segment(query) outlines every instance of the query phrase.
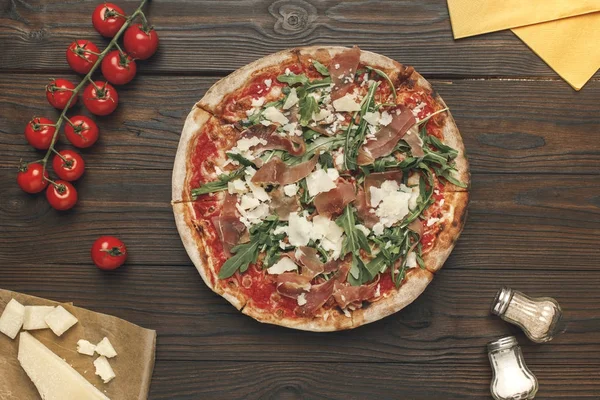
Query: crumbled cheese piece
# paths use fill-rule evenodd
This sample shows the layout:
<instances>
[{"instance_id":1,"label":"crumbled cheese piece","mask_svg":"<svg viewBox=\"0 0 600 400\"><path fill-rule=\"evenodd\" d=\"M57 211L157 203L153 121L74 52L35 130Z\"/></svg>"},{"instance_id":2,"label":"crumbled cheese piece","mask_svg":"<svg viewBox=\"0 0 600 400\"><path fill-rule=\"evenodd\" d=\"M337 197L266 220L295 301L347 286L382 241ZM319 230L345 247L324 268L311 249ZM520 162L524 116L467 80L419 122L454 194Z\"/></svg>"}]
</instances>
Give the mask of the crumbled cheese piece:
<instances>
[{"instance_id":1,"label":"crumbled cheese piece","mask_svg":"<svg viewBox=\"0 0 600 400\"><path fill-rule=\"evenodd\" d=\"M257 107L261 107L264 105L265 101L265 97L259 97L261 98L252 99L251 106L257 108Z\"/></svg>"},{"instance_id":2,"label":"crumbled cheese piece","mask_svg":"<svg viewBox=\"0 0 600 400\"><path fill-rule=\"evenodd\" d=\"M388 228L406 216L409 212L409 202L411 195L410 190L404 186L401 188L396 181L389 180L382 183L380 188L374 187L370 187L371 204L373 208L376 208L375 214L379 217L382 224ZM400 188L406 190L401 192Z\"/></svg>"},{"instance_id":3,"label":"crumbled cheese piece","mask_svg":"<svg viewBox=\"0 0 600 400\"><path fill-rule=\"evenodd\" d=\"M256 208L260 205L260 201L252 195L242 195L240 199L239 207L244 211Z\"/></svg>"},{"instance_id":4,"label":"crumbled cheese piece","mask_svg":"<svg viewBox=\"0 0 600 400\"><path fill-rule=\"evenodd\" d=\"M383 234L384 230L384 226L381 222L377 222L373 227L372 229L373 233L377 236L381 236Z\"/></svg>"},{"instance_id":5,"label":"crumbled cheese piece","mask_svg":"<svg viewBox=\"0 0 600 400\"><path fill-rule=\"evenodd\" d=\"M290 213L288 222L289 226L287 231L288 237L290 244L297 247L300 246L306 246L310 239L310 235L312 228L312 223L303 216L299 215L296 211L292 213Z\"/></svg>"},{"instance_id":6,"label":"crumbled cheese piece","mask_svg":"<svg viewBox=\"0 0 600 400\"><path fill-rule=\"evenodd\" d=\"M248 189L245 182L240 179L236 179L228 182L228 190L229 194L243 194L248 192Z\"/></svg>"},{"instance_id":7,"label":"crumbled cheese piece","mask_svg":"<svg viewBox=\"0 0 600 400\"><path fill-rule=\"evenodd\" d=\"M279 226L274 229L273 232L274 235L278 235L283 233L287 233L288 227L284 225L280 226Z\"/></svg>"},{"instance_id":8,"label":"crumbled cheese piece","mask_svg":"<svg viewBox=\"0 0 600 400\"><path fill-rule=\"evenodd\" d=\"M344 155L343 148L340 148L339 150L335 152L334 161L336 168L341 169L339 170L343 169L344 159Z\"/></svg>"},{"instance_id":9,"label":"crumbled cheese piece","mask_svg":"<svg viewBox=\"0 0 600 400\"><path fill-rule=\"evenodd\" d=\"M312 118L313 120L318 122L332 117L332 115L331 111L325 108L324 109L320 109L318 113L313 114Z\"/></svg>"},{"instance_id":10,"label":"crumbled cheese piece","mask_svg":"<svg viewBox=\"0 0 600 400\"><path fill-rule=\"evenodd\" d=\"M355 224L355 228L361 231L366 236L368 236L370 234L370 230L365 226L361 224L357 224L356 226Z\"/></svg>"},{"instance_id":11,"label":"crumbled cheese piece","mask_svg":"<svg viewBox=\"0 0 600 400\"><path fill-rule=\"evenodd\" d=\"M298 103L299 99L297 95L297 92L295 88L292 88L289 93L283 106L284 111L289 109Z\"/></svg>"},{"instance_id":12,"label":"crumbled cheese piece","mask_svg":"<svg viewBox=\"0 0 600 400\"><path fill-rule=\"evenodd\" d=\"M108 383L109 382L116 377L116 376L108 361L105 356L101 356L96 359L93 363L95 367L95 374L100 376L104 383Z\"/></svg>"},{"instance_id":13,"label":"crumbled cheese piece","mask_svg":"<svg viewBox=\"0 0 600 400\"><path fill-rule=\"evenodd\" d=\"M25 316L25 307L16 300L12 298L7 304L0 318L0 332L1 332L12 339L14 339L20 330L24 322Z\"/></svg>"},{"instance_id":14,"label":"crumbled cheese piece","mask_svg":"<svg viewBox=\"0 0 600 400\"><path fill-rule=\"evenodd\" d=\"M298 269L298 266L290 258L286 257L282 257L279 261L272 266L267 269L268 274L281 274L285 272L294 271Z\"/></svg>"},{"instance_id":15,"label":"crumbled cheese piece","mask_svg":"<svg viewBox=\"0 0 600 400\"><path fill-rule=\"evenodd\" d=\"M325 170L319 169L306 176L306 181L309 194L311 197L315 196L320 193L328 191L335 188L336 186L333 179L331 177Z\"/></svg>"},{"instance_id":16,"label":"crumbled cheese piece","mask_svg":"<svg viewBox=\"0 0 600 400\"><path fill-rule=\"evenodd\" d=\"M329 178L335 181L339 178L339 172L334 168L328 168L326 171Z\"/></svg>"},{"instance_id":17,"label":"crumbled cheese piece","mask_svg":"<svg viewBox=\"0 0 600 400\"><path fill-rule=\"evenodd\" d=\"M295 184L289 184L284 186L283 189L286 196L292 197L297 194L298 190L298 185L294 183Z\"/></svg>"},{"instance_id":18,"label":"crumbled cheese piece","mask_svg":"<svg viewBox=\"0 0 600 400\"><path fill-rule=\"evenodd\" d=\"M335 259L339 258L342 248L344 230L330 219L324 216L316 215L313 219L313 228L311 232L311 239L319 241L324 250L328 251L332 251L332 258Z\"/></svg>"},{"instance_id":19,"label":"crumbled cheese piece","mask_svg":"<svg viewBox=\"0 0 600 400\"><path fill-rule=\"evenodd\" d=\"M374 297L379 297L381 294L380 288L380 284L378 284L376 288L376 290L374 294Z\"/></svg>"},{"instance_id":20,"label":"crumbled cheese piece","mask_svg":"<svg viewBox=\"0 0 600 400\"><path fill-rule=\"evenodd\" d=\"M366 112L364 116L363 117L368 123L374 126L377 125L380 118L380 113L377 111L373 112Z\"/></svg>"},{"instance_id":21,"label":"crumbled cheese piece","mask_svg":"<svg viewBox=\"0 0 600 400\"><path fill-rule=\"evenodd\" d=\"M284 250L287 248L287 244L284 241L280 240L279 243L279 247L283 250Z\"/></svg>"},{"instance_id":22,"label":"crumbled cheese piece","mask_svg":"<svg viewBox=\"0 0 600 400\"><path fill-rule=\"evenodd\" d=\"M61 306L57 306L54 310L45 317L45 321L49 328L58 336L60 336L78 322L78 319Z\"/></svg>"},{"instance_id":23,"label":"crumbled cheese piece","mask_svg":"<svg viewBox=\"0 0 600 400\"><path fill-rule=\"evenodd\" d=\"M361 110L360 104L355 101L354 97L350 94L347 94L342 97L335 100L331 103L337 112L352 112Z\"/></svg>"},{"instance_id":24,"label":"crumbled cheese piece","mask_svg":"<svg viewBox=\"0 0 600 400\"><path fill-rule=\"evenodd\" d=\"M416 106L415 107L415 108L411 110L416 119L417 118L419 113L421 112L426 105L426 103L422 102Z\"/></svg>"},{"instance_id":25,"label":"crumbled cheese piece","mask_svg":"<svg viewBox=\"0 0 600 400\"><path fill-rule=\"evenodd\" d=\"M25 306L25 313L23 325L23 330L30 330L47 329L48 327L44 319L50 312L54 311L55 307L53 306Z\"/></svg>"},{"instance_id":26,"label":"crumbled cheese piece","mask_svg":"<svg viewBox=\"0 0 600 400\"><path fill-rule=\"evenodd\" d=\"M412 251L408 253L406 261L406 266L409 268L413 268L417 267L418 263L417 265L416 253L413 251Z\"/></svg>"},{"instance_id":27,"label":"crumbled cheese piece","mask_svg":"<svg viewBox=\"0 0 600 400\"><path fill-rule=\"evenodd\" d=\"M347 318L351 318L351 315L349 311L345 308L342 310L344 314Z\"/></svg>"},{"instance_id":28,"label":"crumbled cheese piece","mask_svg":"<svg viewBox=\"0 0 600 400\"><path fill-rule=\"evenodd\" d=\"M288 76L291 74L291 70L288 68L286 68L284 72L285 75Z\"/></svg>"},{"instance_id":29,"label":"crumbled cheese piece","mask_svg":"<svg viewBox=\"0 0 600 400\"><path fill-rule=\"evenodd\" d=\"M264 83L267 88L270 88L272 84L272 79L267 79L263 81L265 82Z\"/></svg>"},{"instance_id":30,"label":"crumbled cheese piece","mask_svg":"<svg viewBox=\"0 0 600 400\"><path fill-rule=\"evenodd\" d=\"M340 64L338 63L337 62L334 66L334 67L336 70L340 68Z\"/></svg>"},{"instance_id":31,"label":"crumbled cheese piece","mask_svg":"<svg viewBox=\"0 0 600 400\"><path fill-rule=\"evenodd\" d=\"M381 114L381 116L378 122L379 122L380 125L386 126L390 124L392 122L393 118L387 111L383 111Z\"/></svg>"},{"instance_id":32,"label":"crumbled cheese piece","mask_svg":"<svg viewBox=\"0 0 600 400\"><path fill-rule=\"evenodd\" d=\"M288 118L282 113L274 107L272 106L267 108L266 108L263 114L265 118L273 122L276 122L282 125L288 124L289 122Z\"/></svg>"},{"instance_id":33,"label":"crumbled cheese piece","mask_svg":"<svg viewBox=\"0 0 600 400\"><path fill-rule=\"evenodd\" d=\"M251 225L257 224L261 222L270 215L270 211L269 207L266 203L262 203L254 209L246 211L241 209L237 204L236 206L241 215L240 220L246 227L250 228Z\"/></svg>"},{"instance_id":34,"label":"crumbled cheese piece","mask_svg":"<svg viewBox=\"0 0 600 400\"><path fill-rule=\"evenodd\" d=\"M298 296L297 300L297 304L300 306L302 306L306 304L307 302L306 298L305 293L302 293Z\"/></svg>"},{"instance_id":35,"label":"crumbled cheese piece","mask_svg":"<svg viewBox=\"0 0 600 400\"><path fill-rule=\"evenodd\" d=\"M433 225L439 221L440 221L440 218L432 218L434 217L427 219L427 226L429 227Z\"/></svg>"},{"instance_id":36,"label":"crumbled cheese piece","mask_svg":"<svg viewBox=\"0 0 600 400\"><path fill-rule=\"evenodd\" d=\"M93 356L95 352L96 348L96 346L88 341L87 340L79 339L77 343L77 352L84 355Z\"/></svg>"}]
</instances>

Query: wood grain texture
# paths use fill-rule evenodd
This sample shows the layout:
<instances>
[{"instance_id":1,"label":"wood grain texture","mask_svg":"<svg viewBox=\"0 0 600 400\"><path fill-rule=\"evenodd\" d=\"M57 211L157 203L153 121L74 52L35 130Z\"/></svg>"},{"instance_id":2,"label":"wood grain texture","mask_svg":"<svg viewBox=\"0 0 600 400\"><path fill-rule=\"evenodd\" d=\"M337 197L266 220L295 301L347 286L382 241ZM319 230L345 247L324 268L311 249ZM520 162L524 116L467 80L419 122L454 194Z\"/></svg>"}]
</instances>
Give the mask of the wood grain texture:
<instances>
[{"instance_id":1,"label":"wood grain texture","mask_svg":"<svg viewBox=\"0 0 600 400\"><path fill-rule=\"evenodd\" d=\"M141 66L144 72L166 73L181 72L187 74L234 70L258 58L286 48L309 45L359 45L366 49L384 54L406 64L413 65L426 76L449 77L479 76L494 77L502 76L521 77L543 76L558 79L557 75L509 30L455 41L452 36L447 7L445 0L430 0L419 2L387 0L342 2L309 0L251 0L240 2L235 0L191 2L182 0L153 1L148 8L147 14L160 35L161 45L156 57ZM63 52L75 38L89 39L100 45L108 43L92 29L89 19L97 1L81 1L65 2L58 0L33 1L7 0L0 11L0 41L3 45L3 56L0 60L0 70L37 70L68 71ZM120 1L120 5L131 13L138 1Z\"/></svg>"},{"instance_id":2,"label":"wood grain texture","mask_svg":"<svg viewBox=\"0 0 600 400\"><path fill-rule=\"evenodd\" d=\"M73 210L61 213L50 208L43 195L26 195L14 184L15 170L0 169L0 184L5 190L0 193L0 217L5 228L0 232L0 246L26 246L32 236L38 236L37 241L40 245L36 252L0 252L0 263L37 262L41 257L46 263L59 264L66 262L84 264L88 262L87 248L97 236L111 232L122 237L131 249L130 263L145 265L188 265L189 261L176 231L170 204L170 170L89 170L76 185L79 192L80 203ZM600 249L600 229L598 224L600 212L600 181L596 175L568 176L474 174L472 181L471 201L466 227L447 265L453 267L475 269L492 269L497 268L562 270L569 264L581 270L596 270Z\"/></svg>"},{"instance_id":3,"label":"wood grain texture","mask_svg":"<svg viewBox=\"0 0 600 400\"><path fill-rule=\"evenodd\" d=\"M600 140L589 140L600 131L600 114L597 109L600 96L600 82L590 82L584 91L578 93L563 87L560 82L543 82L459 80L432 82L452 111L463 137L473 172L514 173L600 174ZM131 84L119 88L120 104L115 113L108 117L98 117L101 138L93 147L83 152L88 168L135 169L158 169L171 170L184 119L193 105L219 77L148 77L142 73ZM0 167L16 166L20 158L32 160L38 157L36 152L28 145L23 136L24 127L34 115L56 118L59 113L47 104L43 89L52 75L0 74ZM82 112L83 107L78 104L72 113ZM64 76L75 80L74 74Z\"/></svg>"},{"instance_id":4,"label":"wood grain texture","mask_svg":"<svg viewBox=\"0 0 600 400\"><path fill-rule=\"evenodd\" d=\"M403 393L412 400L451 399L491 399L489 392L491 373L488 369L477 366L463 366L456 368L433 365L424 369L417 365L408 363L354 363L348 364L308 362L304 363L286 362L269 363L261 362L238 363L230 362L210 362L206 363L188 362L160 362L156 364L153 390L150 395L150 399L197 399L200 395L204 399L223 399L223 380L231 382L228 386L227 399L276 399L280 400L313 399L371 399L375 398L396 399ZM533 368L540 384L540 389L536 398L561 398L565 399L598 398L600 394L600 385L596 379L580 384L572 384L583 376L598 376L600 370L595 367L585 367L574 369L564 369L557 365L551 365L545 368Z\"/></svg>"},{"instance_id":5,"label":"wood grain texture","mask_svg":"<svg viewBox=\"0 0 600 400\"><path fill-rule=\"evenodd\" d=\"M417 369L435 365L441 368L461 368L465 365L476 365L484 371L489 369L485 347L486 343L504 335L516 335L525 353L529 366L561 366L566 370L582 366L599 367L600 349L596 335L600 327L600 272L592 271L473 270L442 269L422 296L404 310L380 321L353 330L334 333L308 333L260 323L240 313L227 302L206 287L192 266L171 266L129 265L115 272L103 273L89 263L85 265L21 264L0 269L0 280L5 288L60 301L73 301L75 305L117 316L158 332L157 361L224 361L367 362L371 363L394 362L414 364ZM508 285L534 296L553 295L564 309L567 331L548 344L536 345L530 342L519 329L490 314L488 307L501 285Z\"/></svg>"}]
</instances>

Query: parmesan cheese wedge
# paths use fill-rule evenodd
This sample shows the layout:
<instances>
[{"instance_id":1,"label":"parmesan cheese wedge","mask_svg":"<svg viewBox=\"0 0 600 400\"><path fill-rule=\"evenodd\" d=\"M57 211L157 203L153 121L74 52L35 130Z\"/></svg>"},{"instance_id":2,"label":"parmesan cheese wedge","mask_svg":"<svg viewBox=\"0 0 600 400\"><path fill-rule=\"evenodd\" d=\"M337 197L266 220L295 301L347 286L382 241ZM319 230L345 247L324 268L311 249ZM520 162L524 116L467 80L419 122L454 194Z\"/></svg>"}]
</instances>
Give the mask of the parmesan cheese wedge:
<instances>
[{"instance_id":1,"label":"parmesan cheese wedge","mask_svg":"<svg viewBox=\"0 0 600 400\"><path fill-rule=\"evenodd\" d=\"M23 325L23 329L28 330L47 329L48 327L45 321L45 317L56 308L53 306L25 306L25 316Z\"/></svg>"},{"instance_id":2,"label":"parmesan cheese wedge","mask_svg":"<svg viewBox=\"0 0 600 400\"><path fill-rule=\"evenodd\" d=\"M101 392L83 377L67 363L27 332L22 332L20 336L18 354L18 359L22 367L36 387L39 392L42 399L47 400L111 400Z\"/></svg>"},{"instance_id":3,"label":"parmesan cheese wedge","mask_svg":"<svg viewBox=\"0 0 600 400\"><path fill-rule=\"evenodd\" d=\"M14 339L20 330L24 322L25 308L24 306L14 299L11 299L6 306L0 318L0 332L1 332L12 339Z\"/></svg>"},{"instance_id":4,"label":"parmesan cheese wedge","mask_svg":"<svg viewBox=\"0 0 600 400\"><path fill-rule=\"evenodd\" d=\"M65 309L61 306L57 306L54 310L45 317L45 321L51 330L58 336L60 336L78 322L77 318L75 317Z\"/></svg>"}]
</instances>

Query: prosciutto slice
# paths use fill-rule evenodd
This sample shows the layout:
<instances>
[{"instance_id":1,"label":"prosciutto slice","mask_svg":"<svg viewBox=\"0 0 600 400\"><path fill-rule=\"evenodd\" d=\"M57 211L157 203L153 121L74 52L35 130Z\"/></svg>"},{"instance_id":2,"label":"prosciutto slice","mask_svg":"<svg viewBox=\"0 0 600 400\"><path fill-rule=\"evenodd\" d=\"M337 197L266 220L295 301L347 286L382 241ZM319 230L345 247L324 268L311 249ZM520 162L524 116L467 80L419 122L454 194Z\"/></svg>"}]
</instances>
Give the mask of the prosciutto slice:
<instances>
[{"instance_id":1,"label":"prosciutto slice","mask_svg":"<svg viewBox=\"0 0 600 400\"><path fill-rule=\"evenodd\" d=\"M354 77L359 65L361 52L358 47L354 46L352 49L348 49L334 56L331 61L328 68L332 80L333 86L331 94L331 99L332 101L342 97L348 93L353 88Z\"/></svg>"},{"instance_id":2,"label":"prosciutto slice","mask_svg":"<svg viewBox=\"0 0 600 400\"><path fill-rule=\"evenodd\" d=\"M408 130L416 124L416 120L413 115L410 109L400 104L395 111L390 111L393 116L390 124L382 128L375 133L375 140L371 140L364 144L359 148L357 160L358 165L368 165L372 163L378 158L391 154L397 143L401 140Z\"/></svg>"},{"instance_id":3,"label":"prosciutto slice","mask_svg":"<svg viewBox=\"0 0 600 400\"><path fill-rule=\"evenodd\" d=\"M273 212L275 212L281 221L288 221L290 213L300 211L301 207L297 194L291 197L286 195L281 187L278 187L270 192L271 201L270 203L270 207Z\"/></svg>"},{"instance_id":4,"label":"prosciutto slice","mask_svg":"<svg viewBox=\"0 0 600 400\"><path fill-rule=\"evenodd\" d=\"M212 218L211 220L214 225L223 246L223 250L227 256L231 256L230 249L245 240L247 240L247 233L246 226L241 222L236 214L236 207L237 197L226 192L221 214Z\"/></svg>"},{"instance_id":5,"label":"prosciutto slice","mask_svg":"<svg viewBox=\"0 0 600 400\"><path fill-rule=\"evenodd\" d=\"M335 282L333 296L337 304L341 309L346 308L349 304L358 303L371 298L375 296L376 288L378 282L375 282L368 285L355 286L345 283Z\"/></svg>"},{"instance_id":6,"label":"prosciutto slice","mask_svg":"<svg viewBox=\"0 0 600 400\"><path fill-rule=\"evenodd\" d=\"M418 126L414 125L404 136L402 139L410 146L412 156L417 157L423 157L425 154L423 150L423 142L418 132Z\"/></svg>"},{"instance_id":7,"label":"prosciutto slice","mask_svg":"<svg viewBox=\"0 0 600 400\"><path fill-rule=\"evenodd\" d=\"M310 317L311 316L330 299L333 293L336 282L340 283L346 281L351 266L349 261L351 257L347 257L344 261L334 277L325 282L312 286L309 291L305 294L306 304L297 308L296 313L297 315Z\"/></svg>"},{"instance_id":8,"label":"prosciutto slice","mask_svg":"<svg viewBox=\"0 0 600 400\"><path fill-rule=\"evenodd\" d=\"M294 299L297 299L299 295L313 289L312 288L310 282L311 278L304 276L298 274L294 272L286 272L277 276L276 283L276 288L277 292L283 296Z\"/></svg>"},{"instance_id":9,"label":"prosciutto slice","mask_svg":"<svg viewBox=\"0 0 600 400\"><path fill-rule=\"evenodd\" d=\"M379 217L377 217L375 213L371 213L370 210L371 210L367 195L363 189L359 188L355 202L354 200L354 205L356 208L358 217L367 228L371 229L379 221Z\"/></svg>"},{"instance_id":10,"label":"prosciutto slice","mask_svg":"<svg viewBox=\"0 0 600 400\"><path fill-rule=\"evenodd\" d=\"M295 258L302 267L301 271L301 275L305 276L311 279L323 272L324 272L324 263L319 259L318 255L318 251L314 248L306 246L300 246L294 254Z\"/></svg>"},{"instance_id":11,"label":"prosciutto slice","mask_svg":"<svg viewBox=\"0 0 600 400\"><path fill-rule=\"evenodd\" d=\"M260 183L265 184L272 184L285 185L297 182L310 174L318 162L319 155L317 152L310 160L291 167L287 166L280 158L274 157L268 162L263 165L255 174L252 178L252 182L256 184Z\"/></svg>"},{"instance_id":12,"label":"prosciutto slice","mask_svg":"<svg viewBox=\"0 0 600 400\"><path fill-rule=\"evenodd\" d=\"M332 189L327 192L319 193L313 201L319 215L323 215L329 217L341 213L344 207L348 204L355 200L356 196L354 184L344 181L337 184L336 188Z\"/></svg>"},{"instance_id":13,"label":"prosciutto slice","mask_svg":"<svg viewBox=\"0 0 600 400\"><path fill-rule=\"evenodd\" d=\"M255 137L268 142L265 144L259 144L253 147L253 150L256 155L267 150L284 150L292 155L297 156L304 154L306 149L306 145L303 138L300 136L281 136L276 132L277 126L273 125L266 126L261 124L251 126L240 134L242 138L251 138Z\"/></svg>"},{"instance_id":14,"label":"prosciutto slice","mask_svg":"<svg viewBox=\"0 0 600 400\"><path fill-rule=\"evenodd\" d=\"M368 205L370 208L370 188L375 187L380 188L382 184L386 181L396 181L399 185L402 183L402 179L403 175L401 170L393 170L379 173L373 173L365 177L364 186L364 190L367 197Z\"/></svg>"}]
</instances>

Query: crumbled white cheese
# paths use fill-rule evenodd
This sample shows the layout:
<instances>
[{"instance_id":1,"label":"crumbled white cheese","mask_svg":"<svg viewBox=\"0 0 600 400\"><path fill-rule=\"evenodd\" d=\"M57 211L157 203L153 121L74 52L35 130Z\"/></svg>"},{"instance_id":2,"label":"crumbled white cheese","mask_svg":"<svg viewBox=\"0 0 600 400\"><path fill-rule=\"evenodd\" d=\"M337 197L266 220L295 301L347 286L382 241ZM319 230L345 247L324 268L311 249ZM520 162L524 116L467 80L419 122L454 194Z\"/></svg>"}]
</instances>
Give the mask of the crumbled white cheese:
<instances>
[{"instance_id":1,"label":"crumbled white cheese","mask_svg":"<svg viewBox=\"0 0 600 400\"><path fill-rule=\"evenodd\" d=\"M77 352L84 355L93 356L95 352L96 348L96 346L88 341L87 340L79 339L77 343Z\"/></svg>"},{"instance_id":2,"label":"crumbled white cheese","mask_svg":"<svg viewBox=\"0 0 600 400\"><path fill-rule=\"evenodd\" d=\"M96 351L99 355L104 356L108 358L112 358L116 356L117 354L116 350L114 348L107 337L104 337L96 346L95 352Z\"/></svg>"},{"instance_id":3,"label":"crumbled white cheese","mask_svg":"<svg viewBox=\"0 0 600 400\"><path fill-rule=\"evenodd\" d=\"M298 185L294 183L295 184L289 184L284 186L283 189L284 192L286 196L292 197L297 194L298 190Z\"/></svg>"},{"instance_id":4,"label":"crumbled white cheese","mask_svg":"<svg viewBox=\"0 0 600 400\"><path fill-rule=\"evenodd\" d=\"M292 88L289 93L283 106L284 111L289 109L298 103L299 99L297 95L297 92L295 88Z\"/></svg>"},{"instance_id":5,"label":"crumbled white cheese","mask_svg":"<svg viewBox=\"0 0 600 400\"><path fill-rule=\"evenodd\" d=\"M410 190L404 186L401 188L396 181L389 180L382 183L380 188L374 187L370 187L371 206L376 209L375 213L380 219L380 221L384 226L389 227L396 223L406 216L409 212L409 201L411 197Z\"/></svg>"},{"instance_id":6,"label":"crumbled white cheese","mask_svg":"<svg viewBox=\"0 0 600 400\"><path fill-rule=\"evenodd\" d=\"M289 122L288 118L281 112L277 109L275 107L271 106L271 107L266 108L263 114L265 118L273 122L276 122L282 125L288 124Z\"/></svg>"},{"instance_id":7,"label":"crumbled white cheese","mask_svg":"<svg viewBox=\"0 0 600 400\"><path fill-rule=\"evenodd\" d=\"M339 170L343 169L344 159L344 155L343 148L340 148L339 150L335 152L334 161L336 168L341 169Z\"/></svg>"},{"instance_id":8,"label":"crumbled white cheese","mask_svg":"<svg viewBox=\"0 0 600 400\"><path fill-rule=\"evenodd\" d=\"M279 247L283 250L284 250L287 248L287 244L284 241L280 240L279 243Z\"/></svg>"},{"instance_id":9,"label":"crumbled white cheese","mask_svg":"<svg viewBox=\"0 0 600 400\"><path fill-rule=\"evenodd\" d=\"M341 252L343 241L343 236L344 232L343 229L330 219L324 216L316 215L312 220L313 227L311 234L311 239L320 241L321 246L327 251L332 251L332 259L338 259Z\"/></svg>"},{"instance_id":10,"label":"crumbled white cheese","mask_svg":"<svg viewBox=\"0 0 600 400\"><path fill-rule=\"evenodd\" d=\"M108 383L116 376L108 361L105 356L101 356L96 359L93 363L95 367L95 374L100 376L104 383Z\"/></svg>"},{"instance_id":11,"label":"crumbled white cheese","mask_svg":"<svg viewBox=\"0 0 600 400\"><path fill-rule=\"evenodd\" d=\"M368 123L374 126L377 125L380 118L380 113L377 111L373 112L366 112L363 117Z\"/></svg>"},{"instance_id":12,"label":"crumbled white cheese","mask_svg":"<svg viewBox=\"0 0 600 400\"><path fill-rule=\"evenodd\" d=\"M336 186L329 173L322 169L318 169L306 177L306 181L309 194L311 197L315 196L320 193L328 191L335 188ZM332 169L333 170L337 171L338 170Z\"/></svg>"},{"instance_id":13,"label":"crumbled white cheese","mask_svg":"<svg viewBox=\"0 0 600 400\"><path fill-rule=\"evenodd\" d=\"M51 313L47 314L44 320L50 329L58 336L60 336L78 322L77 318L74 316L61 306L57 306Z\"/></svg>"},{"instance_id":14,"label":"crumbled white cheese","mask_svg":"<svg viewBox=\"0 0 600 400\"><path fill-rule=\"evenodd\" d=\"M314 225L303 216L299 215L296 211L292 213L290 213L288 221L289 226L287 230L288 237L290 244L297 247L300 246L306 246L310 240L311 236L311 231Z\"/></svg>"},{"instance_id":15,"label":"crumbled white cheese","mask_svg":"<svg viewBox=\"0 0 600 400\"><path fill-rule=\"evenodd\" d=\"M418 263L417 265L416 253L413 251L412 251L408 253L406 261L406 266L409 268L413 268L417 267Z\"/></svg>"},{"instance_id":16,"label":"crumbled white cheese","mask_svg":"<svg viewBox=\"0 0 600 400\"><path fill-rule=\"evenodd\" d=\"M312 119L315 121L321 121L332 117L332 115L333 115L331 111L325 108L324 109L320 109L318 113L313 114Z\"/></svg>"},{"instance_id":17,"label":"crumbled white cheese","mask_svg":"<svg viewBox=\"0 0 600 400\"><path fill-rule=\"evenodd\" d=\"M291 72L289 68L286 68L284 72L285 75L288 76L292 73Z\"/></svg>"},{"instance_id":18,"label":"crumbled white cheese","mask_svg":"<svg viewBox=\"0 0 600 400\"><path fill-rule=\"evenodd\" d=\"M267 269L268 274L281 274L285 272L294 271L298 269L298 266L290 258L286 257L282 257L279 261L272 266Z\"/></svg>"},{"instance_id":19,"label":"crumbled white cheese","mask_svg":"<svg viewBox=\"0 0 600 400\"><path fill-rule=\"evenodd\" d=\"M339 172L334 168L328 168L326 171L329 178L335 181L339 178Z\"/></svg>"},{"instance_id":20,"label":"crumbled white cheese","mask_svg":"<svg viewBox=\"0 0 600 400\"><path fill-rule=\"evenodd\" d=\"M355 224L355 228L361 231L366 236L368 236L370 234L370 230L365 226L361 224L357 224L356 226Z\"/></svg>"},{"instance_id":21,"label":"crumbled white cheese","mask_svg":"<svg viewBox=\"0 0 600 400\"><path fill-rule=\"evenodd\" d=\"M373 233L377 236L381 236L383 234L384 230L384 226L381 222L377 222L373 227L372 229Z\"/></svg>"},{"instance_id":22,"label":"crumbled white cheese","mask_svg":"<svg viewBox=\"0 0 600 400\"><path fill-rule=\"evenodd\" d=\"M245 182L240 179L236 179L228 182L228 192L231 194L243 194L248 192L248 189Z\"/></svg>"},{"instance_id":23,"label":"crumbled white cheese","mask_svg":"<svg viewBox=\"0 0 600 400\"><path fill-rule=\"evenodd\" d=\"M300 306L302 306L306 304L307 302L305 293L302 293L298 296L297 300L297 304Z\"/></svg>"},{"instance_id":24,"label":"crumbled white cheese","mask_svg":"<svg viewBox=\"0 0 600 400\"><path fill-rule=\"evenodd\" d=\"M434 217L427 219L427 226L429 227L433 225L439 221L440 221L440 218L432 218Z\"/></svg>"},{"instance_id":25,"label":"crumbled white cheese","mask_svg":"<svg viewBox=\"0 0 600 400\"><path fill-rule=\"evenodd\" d=\"M379 297L381 294L380 288L380 284L378 284L375 291L374 296L375 297Z\"/></svg>"},{"instance_id":26,"label":"crumbled white cheese","mask_svg":"<svg viewBox=\"0 0 600 400\"><path fill-rule=\"evenodd\" d=\"M251 106L254 107L260 107L264 105L265 101L265 97L259 97L261 98L252 99Z\"/></svg>"},{"instance_id":27,"label":"crumbled white cheese","mask_svg":"<svg viewBox=\"0 0 600 400\"><path fill-rule=\"evenodd\" d=\"M12 298L7 304L0 318L0 332L1 332L12 339L14 339L20 330L24 322L25 316L25 307L16 300Z\"/></svg>"},{"instance_id":28,"label":"crumbled white cheese","mask_svg":"<svg viewBox=\"0 0 600 400\"><path fill-rule=\"evenodd\" d=\"M333 101L332 104L337 112L352 112L360 110L360 104L355 101L354 97L350 94L347 94L342 97Z\"/></svg>"},{"instance_id":29,"label":"crumbled white cheese","mask_svg":"<svg viewBox=\"0 0 600 400\"><path fill-rule=\"evenodd\" d=\"M340 68L340 64L338 63L337 62L334 66L334 67L336 70Z\"/></svg>"},{"instance_id":30,"label":"crumbled white cheese","mask_svg":"<svg viewBox=\"0 0 600 400\"><path fill-rule=\"evenodd\" d=\"M390 124L392 122L393 118L387 111L383 111L381 114L381 116L378 122L379 122L380 125L386 126Z\"/></svg>"},{"instance_id":31,"label":"crumbled white cheese","mask_svg":"<svg viewBox=\"0 0 600 400\"><path fill-rule=\"evenodd\" d=\"M270 88L272 84L272 79L267 79L263 81L265 82L264 83L267 88Z\"/></svg>"},{"instance_id":32,"label":"crumbled white cheese","mask_svg":"<svg viewBox=\"0 0 600 400\"><path fill-rule=\"evenodd\" d=\"M273 232L274 235L278 235L283 233L287 233L288 227L284 225L280 226L279 226L274 229Z\"/></svg>"}]
</instances>

